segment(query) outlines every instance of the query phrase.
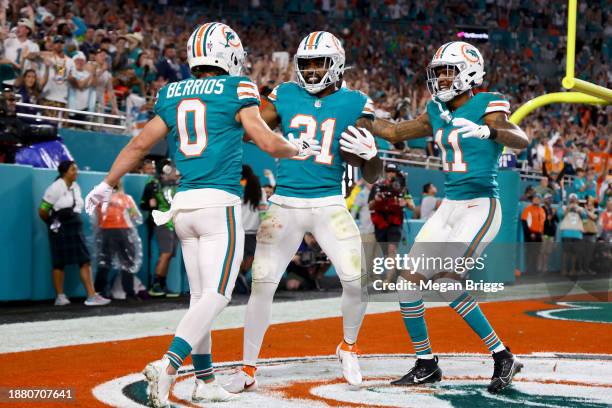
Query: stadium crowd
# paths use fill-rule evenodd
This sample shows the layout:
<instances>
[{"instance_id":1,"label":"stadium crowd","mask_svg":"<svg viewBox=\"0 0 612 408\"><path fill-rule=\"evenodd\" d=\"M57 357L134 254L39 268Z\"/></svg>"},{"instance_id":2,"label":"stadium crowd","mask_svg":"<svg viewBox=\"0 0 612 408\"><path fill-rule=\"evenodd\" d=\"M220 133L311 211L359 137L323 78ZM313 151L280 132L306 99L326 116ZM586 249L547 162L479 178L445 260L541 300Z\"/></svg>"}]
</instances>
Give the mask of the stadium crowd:
<instances>
[{"instance_id":1,"label":"stadium crowd","mask_svg":"<svg viewBox=\"0 0 612 408\"><path fill-rule=\"evenodd\" d=\"M150 117L157 92L163 85L190 76L184 44L194 27L205 19L219 19L234 27L244 42L248 55L245 72L260 86L261 95L267 95L275 85L293 78L292 54L300 39L312 30L328 30L343 40L349 67L344 78L349 87L362 90L372 97L377 107L377 115L397 120L412 118L422 111L430 96L425 84L425 67L439 45L462 37L477 44L486 62L485 90L501 92L508 96L514 109L538 95L561 90L560 80L564 71L567 2L563 0L480 0L475 2L430 0L277 0L269 2L232 0L205 5L187 2L179 6L165 0L156 2L114 1L95 2L54 0L0 0L0 82L12 84L23 102L117 114L124 111L132 119L134 132ZM594 106L565 104L545 106L526 118L522 124L532 139L531 145L518 157L526 162L525 168L543 174L541 184L522 198L527 201L552 195L554 201L570 205L570 193L575 193L580 201L594 198L601 214L609 214L612 189L612 109ZM606 11L606 0L579 2L576 71L581 78L608 87L612 85L612 74L609 63L612 52L612 13ZM576 175L569 185L564 186L564 175ZM30 108L18 107L21 112L34 113ZM437 154L432 147L425 154Z\"/></svg>"}]
</instances>

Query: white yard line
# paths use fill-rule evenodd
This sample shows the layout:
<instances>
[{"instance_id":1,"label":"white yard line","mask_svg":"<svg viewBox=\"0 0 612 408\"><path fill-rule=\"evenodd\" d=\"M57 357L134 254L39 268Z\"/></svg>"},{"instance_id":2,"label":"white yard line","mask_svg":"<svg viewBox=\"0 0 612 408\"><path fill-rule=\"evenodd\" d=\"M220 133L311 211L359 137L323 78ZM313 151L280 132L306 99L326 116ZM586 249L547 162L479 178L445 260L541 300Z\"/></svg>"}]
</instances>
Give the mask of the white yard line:
<instances>
[{"instance_id":1,"label":"white yard line","mask_svg":"<svg viewBox=\"0 0 612 408\"><path fill-rule=\"evenodd\" d=\"M16 323L0 325L0 354L65 346L132 339L172 334L185 312L185 308L170 311L133 313L110 316L99 316L38 322ZM295 322L340 316L340 298L321 299L274 303L272 310L272 324ZM528 299L548 296L552 292L565 294L568 289L560 285L534 284L509 287L504 292L504 300ZM216 330L243 327L246 304L227 307L212 327ZM367 314L383 313L398 310L398 305L390 296L388 302L371 302L368 306ZM591 291L596 288L608 292L609 280L590 281ZM575 286L570 293L575 294L585 293L584 289ZM443 303L425 303L428 308L445 306Z\"/></svg>"}]
</instances>

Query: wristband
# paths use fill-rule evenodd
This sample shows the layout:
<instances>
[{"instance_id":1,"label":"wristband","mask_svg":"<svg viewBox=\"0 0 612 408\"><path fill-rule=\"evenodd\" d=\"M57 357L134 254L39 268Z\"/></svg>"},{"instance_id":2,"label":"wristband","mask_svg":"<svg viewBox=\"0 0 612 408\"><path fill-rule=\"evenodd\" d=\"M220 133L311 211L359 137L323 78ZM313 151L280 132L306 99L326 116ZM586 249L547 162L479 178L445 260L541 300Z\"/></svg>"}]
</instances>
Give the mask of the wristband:
<instances>
[{"instance_id":1,"label":"wristband","mask_svg":"<svg viewBox=\"0 0 612 408\"><path fill-rule=\"evenodd\" d=\"M494 140L496 139L498 135L497 130L493 128L488 128L490 129L490 133L489 138L490 140Z\"/></svg>"}]
</instances>

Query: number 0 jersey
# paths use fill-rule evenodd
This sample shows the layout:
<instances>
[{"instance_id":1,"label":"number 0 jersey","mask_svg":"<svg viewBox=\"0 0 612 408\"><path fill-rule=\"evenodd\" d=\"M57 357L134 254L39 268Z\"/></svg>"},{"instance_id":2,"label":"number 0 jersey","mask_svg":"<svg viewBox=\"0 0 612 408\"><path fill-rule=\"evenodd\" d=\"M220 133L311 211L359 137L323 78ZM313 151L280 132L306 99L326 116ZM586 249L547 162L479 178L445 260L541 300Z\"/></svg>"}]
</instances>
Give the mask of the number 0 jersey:
<instances>
[{"instance_id":1,"label":"number 0 jersey","mask_svg":"<svg viewBox=\"0 0 612 408\"><path fill-rule=\"evenodd\" d=\"M283 134L286 138L290 132L295 137L316 138L321 146L321 155L304 159L280 159L277 171L277 184L276 195L309 199L342 195L341 181L345 166L340 154L340 146L339 141L341 133L361 117L374 119L374 109L372 101L363 93L343 87L328 96L320 98L310 94L294 82L285 82L276 87L269 96L279 116Z\"/></svg>"},{"instance_id":2,"label":"number 0 jersey","mask_svg":"<svg viewBox=\"0 0 612 408\"><path fill-rule=\"evenodd\" d=\"M244 133L242 126L235 118L237 112L242 108L260 103L258 89L248 78L224 75L197 79L192 78L168 84L160 90L154 112L162 118L170 130L167 137L170 152L181 175L178 191L182 191L209 188L222 190L239 197L243 194L240 183L242 167L242 140Z\"/></svg>"},{"instance_id":3,"label":"number 0 jersey","mask_svg":"<svg viewBox=\"0 0 612 408\"><path fill-rule=\"evenodd\" d=\"M434 139L440 150L446 179L445 186L446 198L453 200L464 200L484 197L499 198L497 178L499 158L503 149L502 145L492 140L483 140L476 138L465 138L458 135L457 129L452 124L452 120L448 123L441 118L443 104L430 101L427 105L427 111L434 134ZM484 125L484 116L489 113L501 111L510 114L510 104L502 94L482 92L475 95L459 108L452 113L452 118L464 118L480 125Z\"/></svg>"}]
</instances>

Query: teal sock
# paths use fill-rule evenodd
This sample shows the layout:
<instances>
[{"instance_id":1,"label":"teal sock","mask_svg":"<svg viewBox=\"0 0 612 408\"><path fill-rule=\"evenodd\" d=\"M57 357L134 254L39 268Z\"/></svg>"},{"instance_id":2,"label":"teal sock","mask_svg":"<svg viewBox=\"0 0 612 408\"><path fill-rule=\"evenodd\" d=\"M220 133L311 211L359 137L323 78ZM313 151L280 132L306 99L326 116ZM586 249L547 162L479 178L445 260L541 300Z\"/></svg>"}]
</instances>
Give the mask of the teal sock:
<instances>
[{"instance_id":1,"label":"teal sock","mask_svg":"<svg viewBox=\"0 0 612 408\"><path fill-rule=\"evenodd\" d=\"M212 358L211 354L192 354L192 358L194 367L194 373L197 379L207 382L214 379L214 373L212 363Z\"/></svg>"},{"instance_id":2,"label":"teal sock","mask_svg":"<svg viewBox=\"0 0 612 408\"><path fill-rule=\"evenodd\" d=\"M417 358L433 358L432 351L429 340L424 316L425 312L424 302L421 300L414 302L400 302L400 309L404 323L412 341Z\"/></svg>"},{"instance_id":3,"label":"teal sock","mask_svg":"<svg viewBox=\"0 0 612 408\"><path fill-rule=\"evenodd\" d=\"M506 349L505 347L482 312L479 306L471 296L466 291L457 298L450 305L467 323L479 336L484 342L491 352L498 352Z\"/></svg>"},{"instance_id":4,"label":"teal sock","mask_svg":"<svg viewBox=\"0 0 612 408\"><path fill-rule=\"evenodd\" d=\"M170 347L166 354L169 359L171 364L174 368L178 370L182 364L184 359L190 354L192 348L184 339L175 336L171 343Z\"/></svg>"}]
</instances>

